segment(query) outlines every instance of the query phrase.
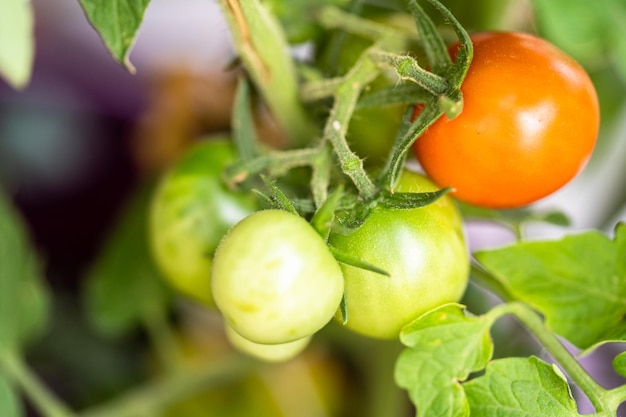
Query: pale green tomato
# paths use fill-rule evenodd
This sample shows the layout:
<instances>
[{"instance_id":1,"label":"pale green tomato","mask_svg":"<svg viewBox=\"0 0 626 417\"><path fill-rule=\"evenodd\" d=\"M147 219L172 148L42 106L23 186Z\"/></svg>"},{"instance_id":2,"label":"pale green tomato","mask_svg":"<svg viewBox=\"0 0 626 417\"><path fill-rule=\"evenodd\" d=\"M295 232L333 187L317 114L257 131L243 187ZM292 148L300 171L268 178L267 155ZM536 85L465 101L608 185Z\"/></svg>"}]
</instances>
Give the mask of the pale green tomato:
<instances>
[{"instance_id":1,"label":"pale green tomato","mask_svg":"<svg viewBox=\"0 0 626 417\"><path fill-rule=\"evenodd\" d=\"M189 149L179 162L163 177L152 202L150 222L151 245L155 260L168 282L178 291L207 305L213 305L210 283L210 272L213 253L222 236L237 222L254 211L256 206L252 195L229 190L222 184L220 177L224 168L235 160L234 148L230 142L221 140L206 140Z\"/></svg>"},{"instance_id":2,"label":"pale green tomato","mask_svg":"<svg viewBox=\"0 0 626 417\"><path fill-rule=\"evenodd\" d=\"M283 362L293 358L302 352L308 345L312 337L310 336L290 342L279 344L262 344L253 342L240 335L230 326L226 324L225 329L227 338L234 347L241 352L259 359L270 362Z\"/></svg>"},{"instance_id":3,"label":"pale green tomato","mask_svg":"<svg viewBox=\"0 0 626 417\"><path fill-rule=\"evenodd\" d=\"M402 327L429 310L446 303L458 301L464 293L469 275L469 257L464 235L462 219L451 198L444 196L432 204L420 208L397 210L377 206L359 229L347 235L335 233L329 237L329 243L340 250L380 268L391 275L387 276L342 264L345 280L346 305L348 313L346 327L358 333L376 338L397 338ZM434 191L439 188L423 176L404 170L395 190L399 192L419 192Z\"/></svg>"},{"instance_id":4,"label":"pale green tomato","mask_svg":"<svg viewBox=\"0 0 626 417\"><path fill-rule=\"evenodd\" d=\"M291 342L312 335L326 325L332 318L340 303L343 292L343 278L341 269L329 250L325 242L307 221L296 215L280 210L267 210L254 213L234 226L221 241L215 254L212 272L212 285L214 300L227 321L240 335L256 343L271 344Z\"/></svg>"}]
</instances>

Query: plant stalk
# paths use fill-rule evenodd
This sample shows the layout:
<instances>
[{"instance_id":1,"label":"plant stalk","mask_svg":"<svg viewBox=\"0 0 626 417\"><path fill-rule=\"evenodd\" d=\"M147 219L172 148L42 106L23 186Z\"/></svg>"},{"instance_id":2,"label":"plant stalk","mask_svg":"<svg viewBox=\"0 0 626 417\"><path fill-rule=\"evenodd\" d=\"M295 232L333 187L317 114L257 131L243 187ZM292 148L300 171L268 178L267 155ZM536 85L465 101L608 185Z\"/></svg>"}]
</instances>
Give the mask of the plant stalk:
<instances>
[{"instance_id":1,"label":"plant stalk","mask_svg":"<svg viewBox=\"0 0 626 417\"><path fill-rule=\"evenodd\" d=\"M360 95L365 86L379 74L379 70L369 57L366 51L337 88L335 94L334 104L326 123L323 139L331 142L337 155L342 170L353 182L357 188L360 196L367 200L373 197L378 190L365 171L362 160L350 148L346 139L346 135L350 121Z\"/></svg>"},{"instance_id":2,"label":"plant stalk","mask_svg":"<svg viewBox=\"0 0 626 417\"><path fill-rule=\"evenodd\" d=\"M19 355L8 354L0 357L0 368L4 369L12 380L16 382L28 398L43 416L48 417L74 417L77 415L70 410L68 406L59 399L55 395L33 372Z\"/></svg>"},{"instance_id":3,"label":"plant stalk","mask_svg":"<svg viewBox=\"0 0 626 417\"><path fill-rule=\"evenodd\" d=\"M120 397L80 413L79 417L134 417L138 415L154 416L159 415L162 410L182 399L206 389L230 382L239 378L250 369L251 362L238 356L218 363L212 362L202 367L188 370L169 375L146 385L132 390ZM57 417L68 417L60 415Z\"/></svg>"},{"instance_id":4,"label":"plant stalk","mask_svg":"<svg viewBox=\"0 0 626 417\"><path fill-rule=\"evenodd\" d=\"M607 395L608 391L598 384L589 374L576 359L564 346L553 332L549 331L545 326L543 321L537 313L525 304L517 302L506 304L506 310L515 315L522 323L538 340L543 346L561 366L573 381L587 396L598 415L604 415L603 413L615 412L616 406Z\"/></svg>"}]
</instances>

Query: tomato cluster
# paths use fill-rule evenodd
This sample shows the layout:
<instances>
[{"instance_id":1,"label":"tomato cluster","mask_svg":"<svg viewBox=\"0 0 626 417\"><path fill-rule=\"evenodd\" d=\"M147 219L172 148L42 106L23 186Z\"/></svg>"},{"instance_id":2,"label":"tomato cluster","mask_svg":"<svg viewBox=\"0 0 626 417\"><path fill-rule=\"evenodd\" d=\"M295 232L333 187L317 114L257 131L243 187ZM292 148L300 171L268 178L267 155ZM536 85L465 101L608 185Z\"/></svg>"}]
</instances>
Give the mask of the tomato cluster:
<instances>
[{"instance_id":1,"label":"tomato cluster","mask_svg":"<svg viewBox=\"0 0 626 417\"><path fill-rule=\"evenodd\" d=\"M215 305L224 316L227 338L241 351L272 361L288 359L306 347L312 336L335 317L349 329L377 338L396 338L402 326L431 308L460 298L467 282L468 262L460 215L448 196L422 208L397 210L376 206L363 225L350 233L332 232L327 241L304 218L286 211L274 209L257 210L247 195L228 190L220 182L220 171L234 156L231 144L221 141L204 141L189 151L165 177L154 197L151 227L154 254L170 283L179 291L209 305ZM420 174L404 171L396 188L400 192L425 192L437 190L436 186ZM333 257L328 245L385 270L389 276L342 264ZM345 302L344 317L340 310L342 298Z\"/></svg>"},{"instance_id":2,"label":"tomato cluster","mask_svg":"<svg viewBox=\"0 0 626 417\"><path fill-rule=\"evenodd\" d=\"M352 211L366 214L352 225L340 216L333 217L323 231L316 222L310 222L311 211L299 215L287 207L261 209L251 192L238 192L225 187L221 177L226 166L236 160L233 145L228 141L204 141L192 148L164 178L155 196L151 219L152 246L159 265L175 289L218 309L224 318L226 336L239 350L269 361L285 360L304 350L314 334L333 320L357 333L374 338L396 339L404 326L421 315L444 304L458 301L464 294L469 274L469 258L461 216L452 197L485 207L508 208L529 204L563 186L583 167L593 149L598 129L598 105L593 85L579 65L551 45L531 35L508 33L487 33L473 36L474 58L461 88L464 100L463 112L451 121L441 116L417 139L412 149L429 177L404 169L393 185L393 192L408 195L433 192L448 186L454 191L427 205L396 206L385 204L386 188L373 196L354 196Z\"/></svg>"}]
</instances>

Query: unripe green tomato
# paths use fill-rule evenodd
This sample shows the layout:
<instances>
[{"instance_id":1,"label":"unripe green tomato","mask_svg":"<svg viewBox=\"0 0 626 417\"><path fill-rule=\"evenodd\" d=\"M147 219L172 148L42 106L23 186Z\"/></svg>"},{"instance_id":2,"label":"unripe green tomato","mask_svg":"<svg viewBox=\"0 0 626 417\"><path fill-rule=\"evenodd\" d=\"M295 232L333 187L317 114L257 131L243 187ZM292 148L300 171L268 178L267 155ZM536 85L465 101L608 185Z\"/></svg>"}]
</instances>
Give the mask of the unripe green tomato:
<instances>
[{"instance_id":1,"label":"unripe green tomato","mask_svg":"<svg viewBox=\"0 0 626 417\"><path fill-rule=\"evenodd\" d=\"M446 303L458 301L463 295L469 277L469 256L465 241L462 219L451 198L446 195L430 205L412 209L390 209L379 206L375 208L361 227L347 235L332 233L328 243L342 251L387 271L390 277L347 265L341 265L344 273L347 314L346 327L358 333L375 338L389 339L397 338L402 327L429 310ZM395 188L395 192L419 192L436 191L438 187L421 175L405 170Z\"/></svg>"},{"instance_id":2,"label":"unripe green tomato","mask_svg":"<svg viewBox=\"0 0 626 417\"><path fill-rule=\"evenodd\" d=\"M293 358L302 352L308 345L312 337L310 336L290 342L278 344L262 344L253 342L245 338L239 334L230 326L226 324L225 329L227 338L234 347L241 352L262 360L269 362L283 362Z\"/></svg>"},{"instance_id":3,"label":"unripe green tomato","mask_svg":"<svg viewBox=\"0 0 626 417\"><path fill-rule=\"evenodd\" d=\"M256 209L256 203L252 195L229 190L221 181L222 170L235 160L235 152L232 144L225 140L205 140L195 145L170 169L161 182L155 194L152 204L150 218L151 245L155 260L168 282L179 292L207 305L213 305L210 282L210 272L213 253L223 235L237 222L251 213Z\"/></svg>"},{"instance_id":4,"label":"unripe green tomato","mask_svg":"<svg viewBox=\"0 0 626 417\"><path fill-rule=\"evenodd\" d=\"M257 343L272 344L291 342L312 335L326 325L333 317L340 303L343 293L343 278L341 269L327 247L326 243L307 221L296 215L280 210L265 210L254 213L234 226L221 241L216 251L212 271L212 288L216 304L230 326L247 339Z\"/></svg>"}]
</instances>

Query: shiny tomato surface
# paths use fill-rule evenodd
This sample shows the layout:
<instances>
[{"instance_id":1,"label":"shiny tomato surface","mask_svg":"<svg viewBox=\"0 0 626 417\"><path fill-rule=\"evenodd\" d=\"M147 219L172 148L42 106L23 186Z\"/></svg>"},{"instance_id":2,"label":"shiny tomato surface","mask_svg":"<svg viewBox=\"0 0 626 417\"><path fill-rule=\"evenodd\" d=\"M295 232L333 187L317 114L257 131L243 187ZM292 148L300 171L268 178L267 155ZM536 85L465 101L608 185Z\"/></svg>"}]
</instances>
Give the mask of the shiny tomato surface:
<instances>
[{"instance_id":1,"label":"shiny tomato surface","mask_svg":"<svg viewBox=\"0 0 626 417\"><path fill-rule=\"evenodd\" d=\"M426 173L441 187L449 186L455 189L453 195L460 200L483 207L500 208L512 208L527 205L552 193L570 181L585 165L594 149L599 127L599 107L596 92L588 75L579 64L547 41L529 34L493 32L473 35L474 55L467 76L462 85L464 104L462 113L452 121L442 116L415 141L414 149L416 156Z\"/></svg>"}]
</instances>

